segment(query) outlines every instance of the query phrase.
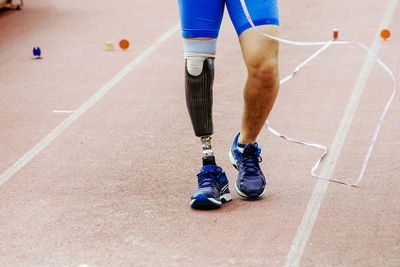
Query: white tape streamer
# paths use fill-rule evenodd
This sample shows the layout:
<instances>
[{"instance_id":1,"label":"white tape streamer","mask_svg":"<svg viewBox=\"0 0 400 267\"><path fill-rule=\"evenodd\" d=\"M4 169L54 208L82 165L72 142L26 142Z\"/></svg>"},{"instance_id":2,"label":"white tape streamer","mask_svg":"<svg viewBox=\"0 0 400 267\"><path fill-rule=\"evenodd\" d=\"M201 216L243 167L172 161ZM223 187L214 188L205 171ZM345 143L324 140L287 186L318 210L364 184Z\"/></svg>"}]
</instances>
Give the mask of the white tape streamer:
<instances>
[{"instance_id":1,"label":"white tape streamer","mask_svg":"<svg viewBox=\"0 0 400 267\"><path fill-rule=\"evenodd\" d=\"M325 177L318 174L316 172L321 162L328 153L328 149L323 145L304 142L287 136L278 132L269 125L268 121L265 121L269 131L275 135L283 138L290 142L297 143L312 147L318 148L324 151L322 156L318 160L313 167L311 171L311 175L317 178L351 186L358 186L362 179L375 143L384 119L396 93L396 79L389 67L383 63L381 59L370 49L361 42L349 41L337 41L333 40L326 42L300 42L287 40L266 34L260 31L254 24L250 16L244 0L240 0L243 9L247 19L250 24L255 31L268 38L284 43L299 46L318 46L323 45L323 47L321 48L303 62L296 67L291 74L281 80L279 84L282 84L293 78L300 69L320 54L330 46L333 45L344 45L355 44L359 46L369 54L389 75L392 79L393 83L393 91L382 113L378 122L373 136L367 153L364 160L359 177L355 183L349 183L329 177Z\"/></svg>"}]
</instances>

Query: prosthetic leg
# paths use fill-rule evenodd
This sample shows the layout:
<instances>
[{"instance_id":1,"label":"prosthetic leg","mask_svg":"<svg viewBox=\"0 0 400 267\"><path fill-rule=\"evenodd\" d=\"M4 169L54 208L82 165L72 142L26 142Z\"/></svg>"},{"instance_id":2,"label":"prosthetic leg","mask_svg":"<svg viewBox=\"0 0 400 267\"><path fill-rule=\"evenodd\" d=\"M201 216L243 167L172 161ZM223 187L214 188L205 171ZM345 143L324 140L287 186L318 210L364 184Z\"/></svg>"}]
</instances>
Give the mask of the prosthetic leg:
<instances>
[{"instance_id":1,"label":"prosthetic leg","mask_svg":"<svg viewBox=\"0 0 400 267\"><path fill-rule=\"evenodd\" d=\"M214 56L209 54L185 53L186 62L185 87L187 108L190 116L195 135L201 139L203 151L202 156L203 166L197 175L199 184L191 199L191 207L198 209L208 209L220 207L222 203L230 201L231 197L227 178L221 167L217 166L215 160L211 146L211 136L213 132L212 109L213 95L212 91L214 75Z\"/></svg>"},{"instance_id":2,"label":"prosthetic leg","mask_svg":"<svg viewBox=\"0 0 400 267\"><path fill-rule=\"evenodd\" d=\"M194 131L196 136L200 137L202 144L203 151L202 155L203 165L216 165L215 160L211 146L211 136L213 133L212 108L213 96L212 90L214 77L214 59L212 55L190 54L185 54L186 60L185 91L187 108L190 116Z\"/></svg>"}]
</instances>

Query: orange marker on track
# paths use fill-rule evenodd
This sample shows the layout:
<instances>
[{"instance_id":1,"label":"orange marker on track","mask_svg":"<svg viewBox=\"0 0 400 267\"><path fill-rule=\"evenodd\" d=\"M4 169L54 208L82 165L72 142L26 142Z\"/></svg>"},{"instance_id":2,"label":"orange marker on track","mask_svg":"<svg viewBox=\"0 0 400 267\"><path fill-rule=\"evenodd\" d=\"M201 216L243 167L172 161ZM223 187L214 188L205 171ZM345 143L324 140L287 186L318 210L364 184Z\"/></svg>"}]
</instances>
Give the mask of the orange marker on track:
<instances>
[{"instance_id":1,"label":"orange marker on track","mask_svg":"<svg viewBox=\"0 0 400 267\"><path fill-rule=\"evenodd\" d=\"M386 29L385 29L381 31L380 35L383 40L386 40L390 38L391 34L390 30Z\"/></svg>"},{"instance_id":2,"label":"orange marker on track","mask_svg":"<svg viewBox=\"0 0 400 267\"><path fill-rule=\"evenodd\" d=\"M338 39L338 33L339 35L338 29L333 29L333 40L334 40Z\"/></svg>"},{"instance_id":3,"label":"orange marker on track","mask_svg":"<svg viewBox=\"0 0 400 267\"><path fill-rule=\"evenodd\" d=\"M125 50L129 48L129 44L130 45L128 40L124 39L122 39L119 43L120 48L123 50Z\"/></svg>"}]
</instances>

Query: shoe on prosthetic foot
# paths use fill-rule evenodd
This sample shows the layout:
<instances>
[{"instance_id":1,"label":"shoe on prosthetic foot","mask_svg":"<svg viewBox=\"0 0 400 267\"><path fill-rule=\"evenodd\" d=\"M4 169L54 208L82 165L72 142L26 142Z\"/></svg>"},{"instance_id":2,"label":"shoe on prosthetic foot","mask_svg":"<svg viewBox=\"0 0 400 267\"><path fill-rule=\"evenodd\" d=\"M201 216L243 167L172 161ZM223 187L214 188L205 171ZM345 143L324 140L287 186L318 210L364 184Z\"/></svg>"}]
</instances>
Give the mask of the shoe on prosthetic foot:
<instances>
[{"instance_id":1,"label":"shoe on prosthetic foot","mask_svg":"<svg viewBox=\"0 0 400 267\"><path fill-rule=\"evenodd\" d=\"M227 179L225 173L221 168L216 165L205 165L197 175L198 177L198 187L192 196L190 204L192 208L199 209L212 209L219 208L222 204L231 200L231 197Z\"/></svg>"},{"instance_id":2,"label":"shoe on prosthetic foot","mask_svg":"<svg viewBox=\"0 0 400 267\"><path fill-rule=\"evenodd\" d=\"M252 200L256 200L262 198L266 190L266 184L265 177L259 165L262 160L261 155L260 157L261 149L257 143L249 143L244 146L243 152L240 152L238 146L238 140L240 133L238 133L234 140L233 144L230 151L229 156L231 162L235 168L239 171L235 184L235 188L238 194L242 197L246 199Z\"/></svg>"},{"instance_id":3,"label":"shoe on prosthetic foot","mask_svg":"<svg viewBox=\"0 0 400 267\"><path fill-rule=\"evenodd\" d=\"M222 204L231 200L232 199L230 193L228 181L225 172L218 165L217 167L211 146L211 136L201 138L203 149L203 166L200 172L197 174L198 178L198 187L192 196L190 204L192 208L199 209L210 209L219 208Z\"/></svg>"}]
</instances>

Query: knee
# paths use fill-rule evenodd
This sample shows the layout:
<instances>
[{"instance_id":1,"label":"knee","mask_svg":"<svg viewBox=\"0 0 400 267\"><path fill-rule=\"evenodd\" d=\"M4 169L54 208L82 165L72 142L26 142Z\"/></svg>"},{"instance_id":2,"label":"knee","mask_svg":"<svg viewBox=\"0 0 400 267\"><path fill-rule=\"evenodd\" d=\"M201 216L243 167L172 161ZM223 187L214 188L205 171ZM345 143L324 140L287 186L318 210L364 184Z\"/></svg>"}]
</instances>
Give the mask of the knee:
<instances>
[{"instance_id":1,"label":"knee","mask_svg":"<svg viewBox=\"0 0 400 267\"><path fill-rule=\"evenodd\" d=\"M267 60L256 59L252 61L248 65L248 75L250 80L255 83L260 85L258 87L266 88L270 88L276 86L279 80L278 62L276 58L266 59Z\"/></svg>"}]
</instances>

